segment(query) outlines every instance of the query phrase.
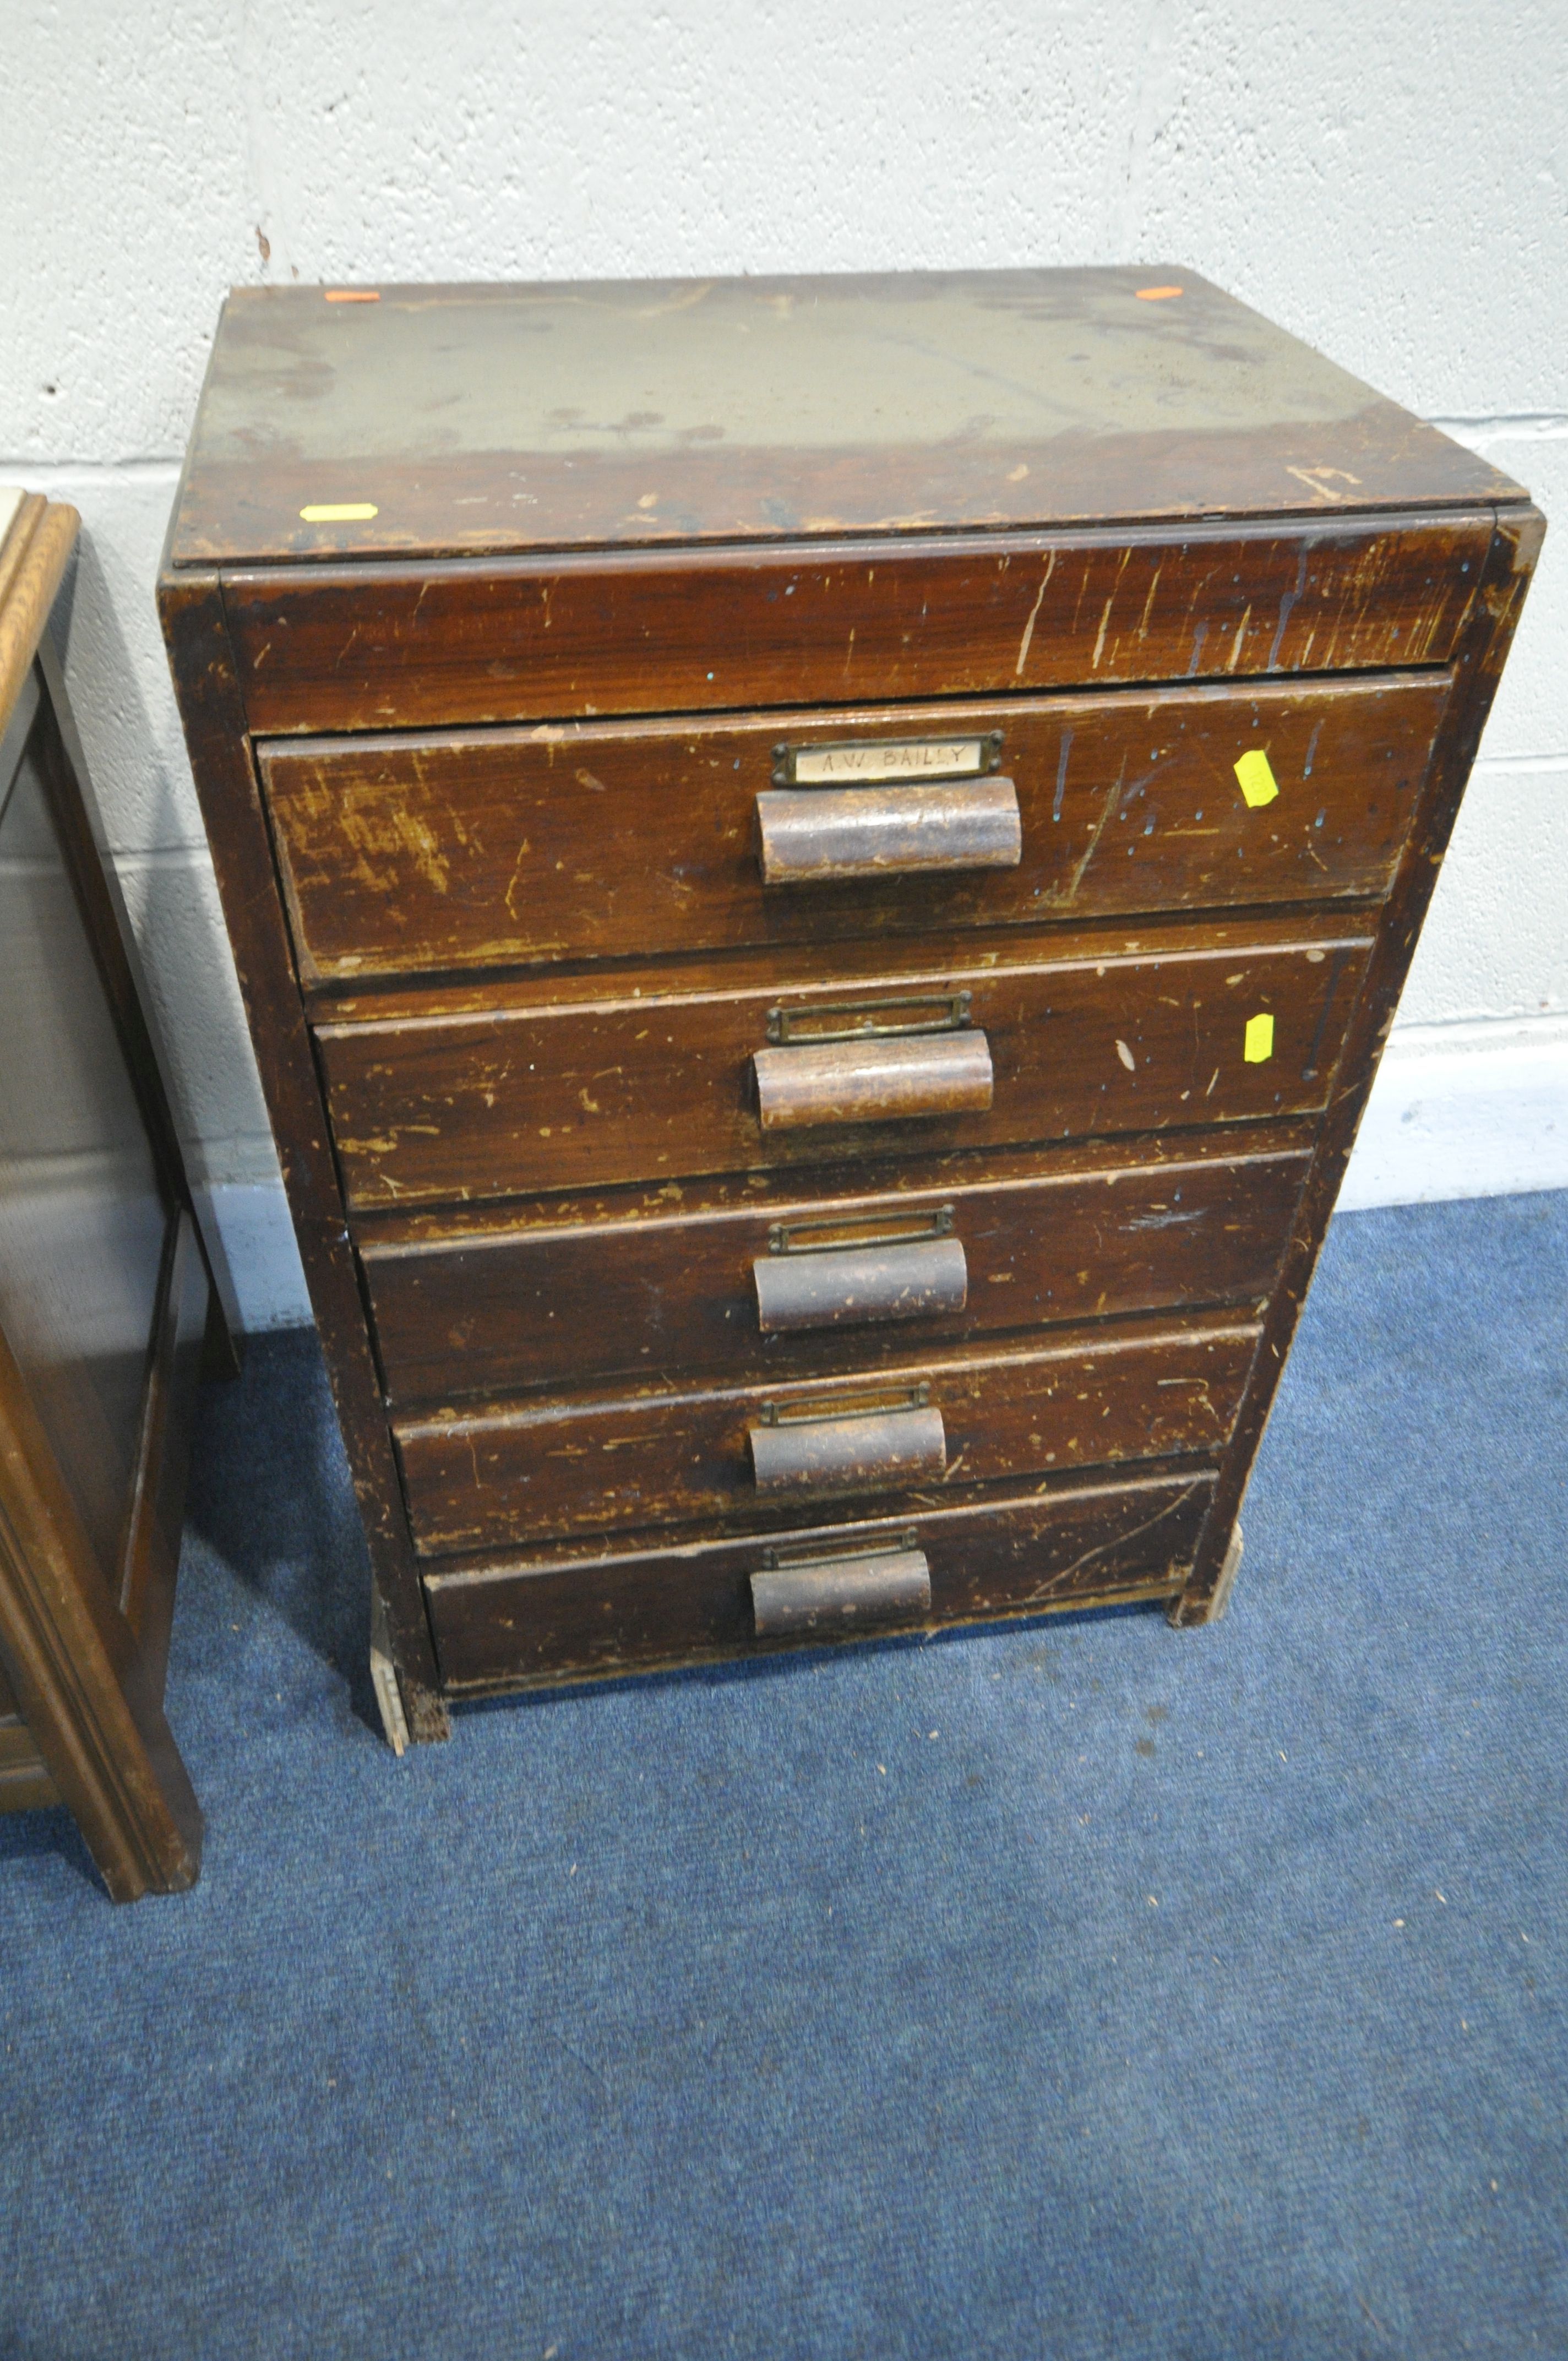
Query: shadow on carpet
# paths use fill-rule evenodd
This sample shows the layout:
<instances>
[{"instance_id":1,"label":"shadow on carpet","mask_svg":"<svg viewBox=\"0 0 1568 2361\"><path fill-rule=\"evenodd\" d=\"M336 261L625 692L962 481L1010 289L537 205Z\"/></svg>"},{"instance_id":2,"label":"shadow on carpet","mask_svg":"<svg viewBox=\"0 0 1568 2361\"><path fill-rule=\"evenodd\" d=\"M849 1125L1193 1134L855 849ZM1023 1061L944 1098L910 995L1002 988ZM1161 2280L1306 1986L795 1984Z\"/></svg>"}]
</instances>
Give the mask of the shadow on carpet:
<instances>
[{"instance_id":1,"label":"shadow on carpet","mask_svg":"<svg viewBox=\"0 0 1568 2361\"><path fill-rule=\"evenodd\" d=\"M1120 1613L562 1694L458 1715L455 1743L394 1762L375 1733L365 1663L366 1563L313 1338L263 1340L239 1385L206 1397L168 1707L208 1817L205 1873L192 1895L114 1910L63 1814L0 1823L4 2015L0 2353L25 2361L328 2355L596 2361L613 2356L1295 2356L1557 2355L1568 2348L1568 2032L1563 2015L1567 1194L1347 1215L1336 1221L1252 1489L1243 1582L1223 1627L1176 1636L1156 1613Z\"/></svg>"}]
</instances>

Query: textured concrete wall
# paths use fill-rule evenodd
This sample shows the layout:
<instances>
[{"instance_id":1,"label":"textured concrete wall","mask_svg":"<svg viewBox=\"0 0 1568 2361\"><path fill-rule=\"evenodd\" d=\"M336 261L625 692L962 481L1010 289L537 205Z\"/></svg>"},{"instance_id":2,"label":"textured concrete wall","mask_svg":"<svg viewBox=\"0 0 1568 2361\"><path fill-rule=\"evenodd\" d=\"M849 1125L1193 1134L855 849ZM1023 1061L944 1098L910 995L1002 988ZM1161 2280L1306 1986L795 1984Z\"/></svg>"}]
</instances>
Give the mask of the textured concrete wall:
<instances>
[{"instance_id":1,"label":"textured concrete wall","mask_svg":"<svg viewBox=\"0 0 1568 2361\"><path fill-rule=\"evenodd\" d=\"M673 0L659 7L301 0L283 5L12 0L5 23L7 173L0 211L0 283L19 293L0 354L0 477L73 500L86 526L69 614L69 672L173 1054L181 1117L228 1226L243 1288L258 1320L299 1307L271 1154L150 605L157 555L221 292L235 281L518 277L1165 259L1198 268L1525 480L1557 523L1408 994L1350 1193L1358 1199L1568 1182L1568 55L1561 0L1476 10L1470 0L1387 0L1383 8L1155 0Z\"/></svg>"}]
</instances>

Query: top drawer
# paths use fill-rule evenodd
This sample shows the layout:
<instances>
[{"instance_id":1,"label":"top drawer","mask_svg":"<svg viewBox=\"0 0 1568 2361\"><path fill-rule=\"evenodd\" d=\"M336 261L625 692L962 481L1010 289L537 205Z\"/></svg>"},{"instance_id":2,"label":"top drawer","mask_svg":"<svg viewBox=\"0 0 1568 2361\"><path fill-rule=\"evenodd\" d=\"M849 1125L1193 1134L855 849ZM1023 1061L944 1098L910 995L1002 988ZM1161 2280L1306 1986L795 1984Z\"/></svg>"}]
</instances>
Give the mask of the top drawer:
<instances>
[{"instance_id":1,"label":"top drawer","mask_svg":"<svg viewBox=\"0 0 1568 2361\"><path fill-rule=\"evenodd\" d=\"M310 566L225 576L223 598L250 729L257 735L861 702L1371 669L1446 662L1471 608L1494 528L1490 511L1364 518L1320 511L1309 520L872 539L776 546L569 553L513 561Z\"/></svg>"},{"instance_id":2,"label":"top drawer","mask_svg":"<svg viewBox=\"0 0 1568 2361\"><path fill-rule=\"evenodd\" d=\"M1449 691L1449 675L1445 674L905 708L265 744L258 754L302 971L313 983L565 959L699 950L1148 911L1380 897L1392 879ZM763 883L758 811L778 809L778 773L793 771L795 750L812 754L828 787L786 790L795 827L850 814L837 849L861 832L844 875ZM899 835L900 812L933 796L919 778L992 763L1017 799L1020 840L1002 851L1014 865L977 866L963 807L986 782L959 783L937 824Z\"/></svg>"}]
</instances>

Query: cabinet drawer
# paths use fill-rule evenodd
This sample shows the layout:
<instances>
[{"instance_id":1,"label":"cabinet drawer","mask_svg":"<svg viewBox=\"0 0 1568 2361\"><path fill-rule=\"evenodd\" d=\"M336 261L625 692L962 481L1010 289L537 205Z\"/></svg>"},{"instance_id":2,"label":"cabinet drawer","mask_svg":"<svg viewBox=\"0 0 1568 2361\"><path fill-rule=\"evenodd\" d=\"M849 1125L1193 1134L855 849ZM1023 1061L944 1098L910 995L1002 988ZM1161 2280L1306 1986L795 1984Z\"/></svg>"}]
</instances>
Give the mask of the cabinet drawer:
<instances>
[{"instance_id":1,"label":"cabinet drawer","mask_svg":"<svg viewBox=\"0 0 1568 2361\"><path fill-rule=\"evenodd\" d=\"M1228 1438L1258 1337L1255 1323L1217 1319L1064 1334L1047 1344L884 1367L872 1380L856 1377L523 1404L393 1421L416 1546L433 1554L628 1525L687 1523L711 1518L799 1521L802 1501L854 1495L894 1504L949 1485L984 1485L1117 1461L1216 1452ZM774 1445L787 1441L795 1473L773 1481Z\"/></svg>"},{"instance_id":2,"label":"cabinet drawer","mask_svg":"<svg viewBox=\"0 0 1568 2361\"><path fill-rule=\"evenodd\" d=\"M1381 896L1390 883L1449 690L1447 674L851 711L268 744L259 755L302 972L313 981L602 956L644 955L1146 911ZM894 840L870 852L859 875L764 885L757 813L779 810L780 745L812 752L834 785L786 790L796 831L832 808L844 832L877 823ZM981 866L965 809L987 782L959 779L937 817L919 778L974 762L978 749L1016 792L1023 850L1015 866ZM926 825L898 831L899 810L913 801ZM1245 790L1234 766L1252 760Z\"/></svg>"},{"instance_id":3,"label":"cabinet drawer","mask_svg":"<svg viewBox=\"0 0 1568 2361\"><path fill-rule=\"evenodd\" d=\"M750 1578L765 1565L765 1550L756 1540L710 1539L679 1544L649 1535L644 1545L608 1555L594 1543L521 1564L427 1576L425 1591L444 1676L455 1688L483 1688L770 1651L782 1643L755 1636ZM1212 1495L1213 1477L1204 1470L1185 1477L1152 1477L1108 1484L1079 1484L956 1508L918 1507L908 1519L821 1524L777 1537L778 1554L894 1549L908 1541L926 1556L930 1577L930 1624L943 1625L1166 1596L1179 1588Z\"/></svg>"},{"instance_id":4,"label":"cabinet drawer","mask_svg":"<svg viewBox=\"0 0 1568 2361\"><path fill-rule=\"evenodd\" d=\"M223 589L227 628L252 729L257 736L872 702L1388 668L1447 662L1470 609L1495 525L1491 510L1352 517L1321 506L1308 518L1166 521L1057 532L904 534L769 547L575 552L452 563L434 558L372 568L323 561L230 575Z\"/></svg>"},{"instance_id":5,"label":"cabinet drawer","mask_svg":"<svg viewBox=\"0 0 1568 2361\"><path fill-rule=\"evenodd\" d=\"M952 964L867 972L870 961L797 964L773 978L684 992L664 978L644 996L537 1000L499 986L478 1005L446 996L320 1027L316 1034L343 1176L355 1207L485 1197L883 1155L988 1148L1303 1114L1321 1108L1370 947L1366 937L1310 921L1169 932L1157 948L1132 950L1123 939L1059 941L1056 957L961 946ZM808 1123L765 1129L758 1115L754 1060L766 1056L770 1081L819 1071L823 1035L959 1017L989 1051L990 1104L909 1118L896 1114L907 1077L889 1079L887 1120ZM881 1058L882 1042L865 1043L868 1065Z\"/></svg>"},{"instance_id":6,"label":"cabinet drawer","mask_svg":"<svg viewBox=\"0 0 1568 2361\"><path fill-rule=\"evenodd\" d=\"M382 1367L393 1401L456 1398L661 1371L761 1376L806 1366L875 1366L928 1344L947 1347L1046 1323L1224 1303L1256 1306L1268 1293L1290 1231L1310 1155L1304 1141L1249 1151L1225 1134L1137 1161L1080 1149L1059 1151L1042 1170L1037 1159L947 1159L871 1187L843 1172L775 1190L761 1202L742 1187L685 1192L679 1211L633 1191L585 1209L543 1202L422 1238L401 1224L359 1244ZM769 1280L787 1291L801 1325L762 1329ZM903 1301L875 1282L879 1268L906 1273ZM943 1286L956 1261L965 1287L962 1304L942 1301ZM942 1261L935 1283L920 1293L921 1257Z\"/></svg>"}]
</instances>

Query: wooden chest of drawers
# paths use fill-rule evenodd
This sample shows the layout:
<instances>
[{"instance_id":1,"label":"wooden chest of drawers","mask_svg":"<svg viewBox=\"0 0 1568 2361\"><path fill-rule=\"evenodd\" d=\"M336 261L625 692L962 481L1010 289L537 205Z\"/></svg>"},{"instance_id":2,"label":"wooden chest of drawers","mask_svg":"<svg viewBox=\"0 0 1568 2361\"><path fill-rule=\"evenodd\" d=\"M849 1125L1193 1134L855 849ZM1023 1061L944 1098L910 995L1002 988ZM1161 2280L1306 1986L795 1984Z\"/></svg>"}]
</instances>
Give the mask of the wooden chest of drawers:
<instances>
[{"instance_id":1,"label":"wooden chest of drawers","mask_svg":"<svg viewBox=\"0 0 1568 2361\"><path fill-rule=\"evenodd\" d=\"M1108 270L667 285L247 291L225 309L171 531L159 601L258 1056L373 1556L392 1723L439 1735L448 1697L885 1630L1145 1598L1195 1623L1223 1605L1245 1483L1539 545L1542 524L1520 489L1189 272Z\"/></svg>"}]
</instances>

